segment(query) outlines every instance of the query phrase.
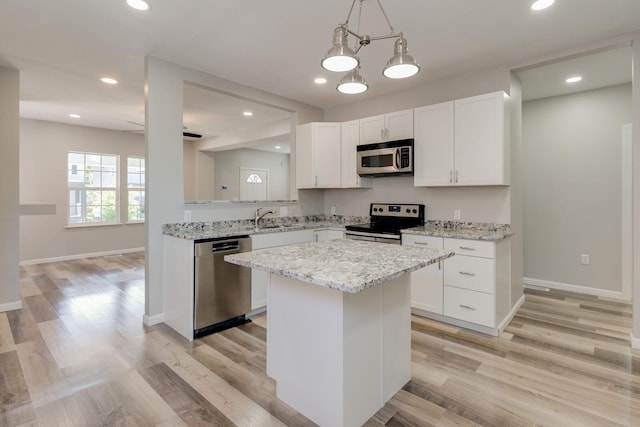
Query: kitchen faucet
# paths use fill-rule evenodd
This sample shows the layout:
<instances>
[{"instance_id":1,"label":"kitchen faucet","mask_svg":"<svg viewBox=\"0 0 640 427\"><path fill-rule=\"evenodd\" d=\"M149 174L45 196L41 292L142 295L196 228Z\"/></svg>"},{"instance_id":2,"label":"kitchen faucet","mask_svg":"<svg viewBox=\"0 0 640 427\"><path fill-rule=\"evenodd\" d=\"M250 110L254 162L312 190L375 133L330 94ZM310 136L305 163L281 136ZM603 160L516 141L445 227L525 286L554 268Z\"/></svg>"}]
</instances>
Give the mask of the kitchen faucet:
<instances>
[{"instance_id":1,"label":"kitchen faucet","mask_svg":"<svg viewBox=\"0 0 640 427\"><path fill-rule=\"evenodd\" d=\"M255 223L254 221L256 231L259 230L259 221L265 216L269 214L276 214L275 210L269 210L262 213L261 212L262 208L258 208L255 213Z\"/></svg>"}]
</instances>

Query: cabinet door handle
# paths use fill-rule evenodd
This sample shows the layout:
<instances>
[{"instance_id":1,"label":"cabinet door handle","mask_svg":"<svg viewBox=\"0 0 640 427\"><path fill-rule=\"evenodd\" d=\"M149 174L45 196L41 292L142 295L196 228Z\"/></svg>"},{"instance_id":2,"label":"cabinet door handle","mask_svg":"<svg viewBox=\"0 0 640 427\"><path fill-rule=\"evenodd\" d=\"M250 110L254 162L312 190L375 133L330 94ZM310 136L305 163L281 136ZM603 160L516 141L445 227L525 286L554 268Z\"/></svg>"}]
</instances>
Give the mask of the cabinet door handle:
<instances>
[{"instance_id":1,"label":"cabinet door handle","mask_svg":"<svg viewBox=\"0 0 640 427\"><path fill-rule=\"evenodd\" d=\"M474 251L476 250L476 248L463 246L460 246L459 249L463 250L467 250Z\"/></svg>"},{"instance_id":2,"label":"cabinet door handle","mask_svg":"<svg viewBox=\"0 0 640 427\"><path fill-rule=\"evenodd\" d=\"M380 129L380 136L381 140L384 140L384 129Z\"/></svg>"},{"instance_id":3,"label":"cabinet door handle","mask_svg":"<svg viewBox=\"0 0 640 427\"><path fill-rule=\"evenodd\" d=\"M455 173L455 183L458 183L458 170L456 170Z\"/></svg>"},{"instance_id":4,"label":"cabinet door handle","mask_svg":"<svg viewBox=\"0 0 640 427\"><path fill-rule=\"evenodd\" d=\"M315 176L315 182L314 186L316 186L317 188L318 184L318 178L319 177Z\"/></svg>"},{"instance_id":5,"label":"cabinet door handle","mask_svg":"<svg viewBox=\"0 0 640 427\"><path fill-rule=\"evenodd\" d=\"M471 311L475 311L476 309L473 307L465 305L460 304L459 306L464 309L471 310Z\"/></svg>"},{"instance_id":6,"label":"cabinet door handle","mask_svg":"<svg viewBox=\"0 0 640 427\"><path fill-rule=\"evenodd\" d=\"M475 274L473 273L461 271L459 273L460 275L471 276L475 276Z\"/></svg>"},{"instance_id":7,"label":"cabinet door handle","mask_svg":"<svg viewBox=\"0 0 640 427\"><path fill-rule=\"evenodd\" d=\"M450 170L449 177L449 182L452 183L453 183L453 172L454 171Z\"/></svg>"},{"instance_id":8,"label":"cabinet door handle","mask_svg":"<svg viewBox=\"0 0 640 427\"><path fill-rule=\"evenodd\" d=\"M414 242L416 245L420 245L427 246L428 244L428 242L423 242L418 241Z\"/></svg>"}]
</instances>

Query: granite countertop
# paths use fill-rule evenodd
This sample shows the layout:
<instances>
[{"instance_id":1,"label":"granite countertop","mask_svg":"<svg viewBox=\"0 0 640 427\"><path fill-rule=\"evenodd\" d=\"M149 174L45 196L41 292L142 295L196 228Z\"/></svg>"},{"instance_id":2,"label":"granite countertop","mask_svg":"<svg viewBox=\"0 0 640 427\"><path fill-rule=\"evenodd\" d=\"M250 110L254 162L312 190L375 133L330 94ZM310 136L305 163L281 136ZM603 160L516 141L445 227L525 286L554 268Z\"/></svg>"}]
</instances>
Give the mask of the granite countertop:
<instances>
[{"instance_id":1,"label":"granite countertop","mask_svg":"<svg viewBox=\"0 0 640 427\"><path fill-rule=\"evenodd\" d=\"M507 238L513 234L508 224L476 223L468 223L453 221L428 221L425 225L402 230L403 234L421 235L426 236L443 237L474 240L497 241Z\"/></svg>"},{"instance_id":2,"label":"granite countertop","mask_svg":"<svg viewBox=\"0 0 640 427\"><path fill-rule=\"evenodd\" d=\"M452 251L404 246L346 239L339 239L323 242L303 243L224 256L226 261L243 266L257 269L349 293L356 293L454 255Z\"/></svg>"},{"instance_id":3,"label":"granite countertop","mask_svg":"<svg viewBox=\"0 0 640 427\"><path fill-rule=\"evenodd\" d=\"M324 229L331 228L344 230L345 225L369 222L369 218L316 215L317 216L297 217L267 218L261 221L261 226L257 231L254 226L254 220L239 220L204 222L195 222L168 224L163 225L163 234L189 240L198 240L214 238L275 233L308 229Z\"/></svg>"}]
</instances>

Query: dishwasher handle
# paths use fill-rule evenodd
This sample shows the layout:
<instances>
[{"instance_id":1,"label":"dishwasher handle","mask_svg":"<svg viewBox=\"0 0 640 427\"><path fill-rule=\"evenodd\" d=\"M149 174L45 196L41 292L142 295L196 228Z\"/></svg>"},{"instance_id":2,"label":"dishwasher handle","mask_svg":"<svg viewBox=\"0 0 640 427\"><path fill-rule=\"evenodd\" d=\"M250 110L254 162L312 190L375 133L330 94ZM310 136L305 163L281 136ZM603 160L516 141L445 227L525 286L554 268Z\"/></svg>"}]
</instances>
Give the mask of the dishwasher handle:
<instances>
[{"instance_id":1,"label":"dishwasher handle","mask_svg":"<svg viewBox=\"0 0 640 427\"><path fill-rule=\"evenodd\" d=\"M217 244L212 244L211 252L213 253L217 253L233 251L238 251L240 247L240 246L238 241L235 241L231 242L225 242Z\"/></svg>"}]
</instances>

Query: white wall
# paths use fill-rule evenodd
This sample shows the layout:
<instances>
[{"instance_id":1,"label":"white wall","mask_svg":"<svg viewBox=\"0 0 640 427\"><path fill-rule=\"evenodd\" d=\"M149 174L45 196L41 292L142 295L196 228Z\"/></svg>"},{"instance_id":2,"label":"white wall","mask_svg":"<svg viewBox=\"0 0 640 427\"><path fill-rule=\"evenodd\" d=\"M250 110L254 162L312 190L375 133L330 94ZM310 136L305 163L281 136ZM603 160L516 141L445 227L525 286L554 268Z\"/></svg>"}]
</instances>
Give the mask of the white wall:
<instances>
[{"instance_id":1,"label":"white wall","mask_svg":"<svg viewBox=\"0 0 640 427\"><path fill-rule=\"evenodd\" d=\"M37 203L52 204L56 206L56 215L20 216L20 260L24 262L61 258L67 258L81 255L144 248L144 224L130 224L67 228L68 199L67 178L67 155L69 151L79 151L109 154L116 154L120 156L120 199L121 203L120 214L121 222L126 222L126 192L122 191L126 185L126 168L127 156L144 156L144 136L139 134L34 120L20 119L20 203Z\"/></svg>"},{"instance_id":2,"label":"white wall","mask_svg":"<svg viewBox=\"0 0 640 427\"><path fill-rule=\"evenodd\" d=\"M522 144L522 91L520 82L516 75L511 73L511 90L508 102L510 117L510 163L511 173L510 198L510 225L514 234L511 238L511 304L515 305L523 295L524 247L524 201L523 166L524 162Z\"/></svg>"},{"instance_id":3,"label":"white wall","mask_svg":"<svg viewBox=\"0 0 640 427\"><path fill-rule=\"evenodd\" d=\"M276 153L259 150L242 148L232 150L218 151L214 153L215 163L213 180L215 187L214 200L240 200L240 167L263 169L267 169L269 173L268 187L269 191L269 199L276 200L289 200L289 154ZM223 184L227 186L226 190L221 188Z\"/></svg>"},{"instance_id":4,"label":"white wall","mask_svg":"<svg viewBox=\"0 0 640 427\"><path fill-rule=\"evenodd\" d=\"M184 141L183 144L184 180L184 194L185 200L196 200L197 196L197 157L198 153L195 149L193 141Z\"/></svg>"},{"instance_id":5,"label":"white wall","mask_svg":"<svg viewBox=\"0 0 640 427\"><path fill-rule=\"evenodd\" d=\"M632 138L633 148L633 255L633 328L632 332L634 348L640 348L640 37L636 37L633 41L632 47L633 51L632 103L633 102L632 118L633 134Z\"/></svg>"},{"instance_id":6,"label":"white wall","mask_svg":"<svg viewBox=\"0 0 640 427\"><path fill-rule=\"evenodd\" d=\"M21 308L19 289L19 257L18 253L19 243L19 144L19 74L18 70L0 67L0 211L0 311L12 310Z\"/></svg>"},{"instance_id":7,"label":"white wall","mask_svg":"<svg viewBox=\"0 0 640 427\"><path fill-rule=\"evenodd\" d=\"M408 203L422 203L426 205L426 219L431 220L453 220L454 209L461 210L461 221L486 222L510 224L509 187L468 187L446 188L425 188L413 186L413 177L373 177L373 189L351 189L325 190L324 201L324 212L329 214L331 207L336 207L337 215L346 215L365 216L369 214L369 205L373 202Z\"/></svg>"},{"instance_id":8,"label":"white wall","mask_svg":"<svg viewBox=\"0 0 640 427\"><path fill-rule=\"evenodd\" d=\"M525 180L524 276L533 279L621 293L621 161L622 125L631 122L631 85L621 85L607 88L527 102L523 103L523 144ZM580 254L590 254L591 265L580 265Z\"/></svg>"}]
</instances>

